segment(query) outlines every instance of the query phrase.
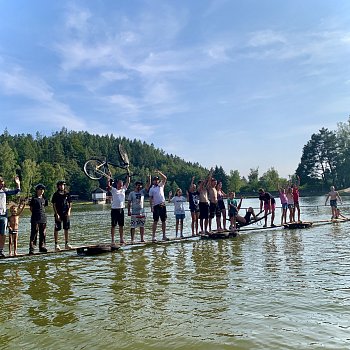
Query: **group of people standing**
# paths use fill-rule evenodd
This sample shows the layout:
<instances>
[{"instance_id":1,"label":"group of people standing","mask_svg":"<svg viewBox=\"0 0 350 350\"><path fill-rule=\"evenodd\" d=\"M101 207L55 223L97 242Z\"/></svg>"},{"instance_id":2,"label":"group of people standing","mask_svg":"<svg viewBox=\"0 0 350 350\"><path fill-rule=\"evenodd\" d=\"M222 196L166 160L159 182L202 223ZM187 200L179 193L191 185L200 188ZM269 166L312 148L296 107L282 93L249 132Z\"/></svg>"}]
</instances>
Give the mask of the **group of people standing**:
<instances>
[{"instance_id":1,"label":"group of people standing","mask_svg":"<svg viewBox=\"0 0 350 350\"><path fill-rule=\"evenodd\" d=\"M157 241L156 232L159 220L161 220L162 240L167 241L166 228L167 211L166 202L173 203L176 222L176 236L183 237L183 224L185 217L185 202L189 201L189 208L191 215L191 226L192 236L211 233L214 217L216 221L216 230L221 231L227 231L227 221L231 222L228 229L235 231L238 226L247 225L261 213L264 212L264 227L267 227L268 214L271 214L271 227L275 227L274 221L275 217L276 202L274 197L263 189L259 189L260 212L256 215L252 207L248 207L244 216L239 215L243 197L238 201L232 191L226 195L222 189L222 182L213 177L213 169L211 169L206 179L195 182L195 177L192 178L185 198L181 189L177 189L174 196L170 191L166 201L164 190L167 180L167 176L159 170L155 170L156 176L150 177L144 189L142 181L136 181L133 189L126 199L126 193L130 184L130 178L128 174L125 183L120 179L113 182L109 177L106 185L112 196L111 207L111 244L115 246L115 229L118 225L119 233L119 244L125 244L124 234L125 208L130 219L131 243L135 242L136 229L139 229L141 242L145 242L144 233L144 228L146 221L146 216L144 208L144 199L148 192L153 220L152 229L152 241ZM11 190L5 187L5 181L0 176L0 258L4 257L5 233L7 228L9 233L9 254L17 255L17 245L19 222L19 218L25 206L24 200L10 206L8 216L6 198L10 195L16 195L21 191L19 178L15 177L16 188ZM31 227L29 247L29 253L33 255L39 239L39 252L47 252L46 243L46 233L47 219L45 209L48 205L48 200L44 197L45 187L42 183L35 186L35 194L28 203L31 211ZM56 183L58 189L53 195L51 201L53 207L55 224L54 231L55 251L61 250L58 241L58 234L60 230L64 229L65 249L70 249L69 238L70 220L72 204L70 193L66 189L66 182L61 180ZM299 192L300 180L297 176L297 183L289 185L285 188L278 187L279 195L282 208L281 225L291 222L300 221L300 215ZM325 201L325 205L330 197L330 203L332 210L332 218L342 217L337 206L337 200L342 200L333 185ZM227 210L225 203L227 199Z\"/></svg>"},{"instance_id":2,"label":"group of people standing","mask_svg":"<svg viewBox=\"0 0 350 350\"><path fill-rule=\"evenodd\" d=\"M227 230L227 220L225 200L227 199L230 229L235 230L237 225L247 225L251 220L256 218L253 208L249 208L244 216L240 216L238 213L242 203L242 197L238 203L235 197L235 193L231 191L227 197L222 188L222 182L213 177L213 170L211 169L206 179L196 182L193 176L185 197L179 187L174 194L170 191L167 200L164 191L167 180L166 175L157 169L156 174L152 179L151 174L144 189L141 181L136 181L134 189L129 194L126 199L126 192L130 184L130 178L128 175L125 184L122 180L112 181L109 177L107 188L110 191L112 199L111 204L111 243L113 247L116 244L115 239L115 229L118 225L119 233L119 243L124 245L124 221L125 211L127 208L127 214L130 218L131 236L131 242L135 243L135 232L138 227L140 231L140 240L144 243L144 228L146 220L146 216L144 208L144 199L148 192L153 221L152 228L152 241L157 241L156 235L156 231L159 221L161 222L162 240L166 241L169 238L166 236L167 202L174 204L174 213L176 221L175 232L176 237L183 238L183 224L185 217L185 202L189 201L189 210L191 214L191 226L192 236L203 234L211 234L214 218L216 222L216 228L219 232ZM266 211L270 210L270 206L265 206Z\"/></svg>"},{"instance_id":3,"label":"group of people standing","mask_svg":"<svg viewBox=\"0 0 350 350\"><path fill-rule=\"evenodd\" d=\"M14 204L11 205L8 214L7 207L7 196L17 194L21 191L19 178L15 177L16 188L11 190L5 187L5 183L2 177L0 177L0 258L5 257L4 250L6 236L5 235L7 228L9 233L9 255L17 256L17 246L19 227L19 218L25 206L25 201L21 199L18 205ZM29 248L29 254L33 254L39 240L39 252L47 252L46 243L47 215L44 208L48 206L48 201L44 194L46 187L42 184L35 185L35 193L29 201L29 205L31 213L31 224ZM71 213L71 197L65 188L66 182L61 180L57 182L57 190L53 195L51 201L53 206L55 223L54 230L55 250L58 251L61 249L58 243L58 233L63 227L65 239L65 249L71 249L69 242L70 217Z\"/></svg>"}]
</instances>

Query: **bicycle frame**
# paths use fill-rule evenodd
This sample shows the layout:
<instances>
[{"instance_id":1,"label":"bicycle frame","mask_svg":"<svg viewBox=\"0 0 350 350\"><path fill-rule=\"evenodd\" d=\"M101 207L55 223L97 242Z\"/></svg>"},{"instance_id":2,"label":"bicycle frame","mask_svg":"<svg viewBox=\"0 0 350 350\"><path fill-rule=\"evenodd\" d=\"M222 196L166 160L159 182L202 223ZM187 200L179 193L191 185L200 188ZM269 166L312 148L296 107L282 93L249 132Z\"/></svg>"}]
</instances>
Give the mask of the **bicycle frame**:
<instances>
[{"instance_id":1,"label":"bicycle frame","mask_svg":"<svg viewBox=\"0 0 350 350\"><path fill-rule=\"evenodd\" d=\"M84 167L84 172L90 179L95 180L99 180L103 177L110 178L112 177L112 173L110 167L118 168L125 170L125 172L119 176L124 176L126 175L131 176L136 174L130 174L128 165L122 165L111 162L108 161L107 157L100 157L94 156L85 162Z\"/></svg>"}]
</instances>

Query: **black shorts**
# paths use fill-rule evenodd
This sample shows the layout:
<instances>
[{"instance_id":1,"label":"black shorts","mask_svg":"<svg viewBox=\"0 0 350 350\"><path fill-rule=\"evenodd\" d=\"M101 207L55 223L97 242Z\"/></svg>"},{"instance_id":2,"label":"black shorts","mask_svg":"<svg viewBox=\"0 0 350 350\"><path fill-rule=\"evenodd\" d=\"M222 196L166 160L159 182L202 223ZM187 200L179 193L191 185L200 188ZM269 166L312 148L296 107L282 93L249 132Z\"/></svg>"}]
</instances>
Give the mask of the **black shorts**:
<instances>
[{"instance_id":1,"label":"black shorts","mask_svg":"<svg viewBox=\"0 0 350 350\"><path fill-rule=\"evenodd\" d=\"M191 213L199 213L200 212L199 207L200 206L196 206L194 207L190 206L189 208Z\"/></svg>"},{"instance_id":2,"label":"black shorts","mask_svg":"<svg viewBox=\"0 0 350 350\"><path fill-rule=\"evenodd\" d=\"M208 219L209 217L209 207L208 203L202 202L200 202L199 205L200 219Z\"/></svg>"},{"instance_id":3,"label":"black shorts","mask_svg":"<svg viewBox=\"0 0 350 350\"><path fill-rule=\"evenodd\" d=\"M112 208L111 211L111 226L114 227L118 225L119 226L123 227L124 225L124 210L123 208L115 209Z\"/></svg>"},{"instance_id":4,"label":"black shorts","mask_svg":"<svg viewBox=\"0 0 350 350\"><path fill-rule=\"evenodd\" d=\"M158 204L153 207L153 220L156 222L158 222L160 217L162 222L165 222L167 218L167 215L166 208L165 204Z\"/></svg>"},{"instance_id":5,"label":"black shorts","mask_svg":"<svg viewBox=\"0 0 350 350\"><path fill-rule=\"evenodd\" d=\"M226 209L225 204L223 200L219 200L217 204L218 204L218 210L222 211L220 210L224 210Z\"/></svg>"},{"instance_id":6,"label":"black shorts","mask_svg":"<svg viewBox=\"0 0 350 350\"><path fill-rule=\"evenodd\" d=\"M60 231L62 228L62 226L64 230L69 230L70 228L70 221L67 216L62 215L62 217L60 214L61 221L59 221L55 220L55 229L56 231Z\"/></svg>"},{"instance_id":7,"label":"black shorts","mask_svg":"<svg viewBox=\"0 0 350 350\"><path fill-rule=\"evenodd\" d=\"M217 203L210 202L210 218L213 219L216 215L218 206Z\"/></svg>"}]
</instances>

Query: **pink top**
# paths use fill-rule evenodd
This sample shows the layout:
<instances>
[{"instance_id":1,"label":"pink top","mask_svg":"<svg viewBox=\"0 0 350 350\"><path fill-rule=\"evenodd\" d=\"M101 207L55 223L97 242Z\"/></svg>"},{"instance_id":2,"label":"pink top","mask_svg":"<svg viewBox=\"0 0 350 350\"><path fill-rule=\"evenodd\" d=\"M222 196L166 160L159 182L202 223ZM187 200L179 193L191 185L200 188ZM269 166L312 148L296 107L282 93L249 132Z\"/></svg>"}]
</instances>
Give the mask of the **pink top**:
<instances>
[{"instance_id":1,"label":"pink top","mask_svg":"<svg viewBox=\"0 0 350 350\"><path fill-rule=\"evenodd\" d=\"M279 195L281 203L281 204L285 204L288 203L287 195L285 193L281 192L280 191Z\"/></svg>"}]
</instances>

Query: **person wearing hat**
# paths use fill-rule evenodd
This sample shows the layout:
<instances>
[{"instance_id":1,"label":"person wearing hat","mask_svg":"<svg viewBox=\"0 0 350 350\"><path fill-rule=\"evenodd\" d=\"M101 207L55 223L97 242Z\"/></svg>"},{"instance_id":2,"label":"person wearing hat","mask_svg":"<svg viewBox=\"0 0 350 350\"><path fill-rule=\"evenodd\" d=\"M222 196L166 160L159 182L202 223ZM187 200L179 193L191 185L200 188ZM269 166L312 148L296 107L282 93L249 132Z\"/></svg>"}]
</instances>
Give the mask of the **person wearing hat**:
<instances>
[{"instance_id":1,"label":"person wearing hat","mask_svg":"<svg viewBox=\"0 0 350 350\"><path fill-rule=\"evenodd\" d=\"M48 200L44 196L45 186L42 184L37 184L35 187L35 195L31 198L30 202L31 218L31 229L29 249L29 254L34 254L35 246L36 246L38 233L39 233L39 251L44 253L48 252L45 246L46 242L46 229L47 219L45 211L45 207L48 206Z\"/></svg>"},{"instance_id":2,"label":"person wearing hat","mask_svg":"<svg viewBox=\"0 0 350 350\"><path fill-rule=\"evenodd\" d=\"M0 176L0 258L4 258L5 256L3 252L4 247L6 238L5 233L6 233L7 221L7 211L6 200L8 195L14 195L20 192L20 182L19 177L16 176L14 180L16 184L16 189L12 190L9 189L5 187L5 183L4 179Z\"/></svg>"},{"instance_id":3,"label":"person wearing hat","mask_svg":"<svg viewBox=\"0 0 350 350\"><path fill-rule=\"evenodd\" d=\"M166 236L166 222L167 216L165 200L164 189L167 179L167 178L161 171L157 170L156 173L159 174L162 179L161 182L159 176L153 177L153 184L149 191L150 203L151 208L153 215L153 219L154 221L152 227L152 241L156 241L155 235L158 222L160 217L162 224L163 241L169 240Z\"/></svg>"},{"instance_id":4,"label":"person wearing hat","mask_svg":"<svg viewBox=\"0 0 350 350\"><path fill-rule=\"evenodd\" d=\"M66 182L63 180L59 180L56 185L58 190L53 194L51 202L53 206L54 212L54 218L55 222L54 231L55 251L60 251L61 249L58 243L58 232L63 228L64 232L65 244L65 249L72 249L72 247L69 243L70 216L71 214L71 198L70 194L66 189Z\"/></svg>"},{"instance_id":5,"label":"person wearing hat","mask_svg":"<svg viewBox=\"0 0 350 350\"><path fill-rule=\"evenodd\" d=\"M131 218L130 226L131 228L131 242L134 243L135 239L135 230L138 226L140 229L140 236L141 242L144 242L144 228L146 217L144 211L144 197L147 193L147 189L143 189L143 184L140 180L135 182L135 187L134 191L130 192L128 199L128 214Z\"/></svg>"}]
</instances>

